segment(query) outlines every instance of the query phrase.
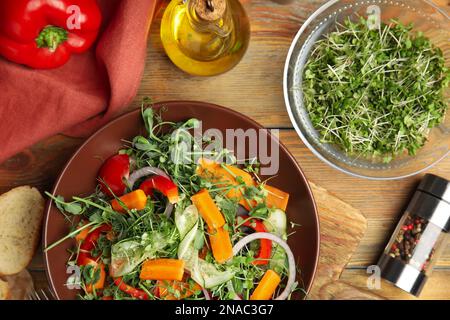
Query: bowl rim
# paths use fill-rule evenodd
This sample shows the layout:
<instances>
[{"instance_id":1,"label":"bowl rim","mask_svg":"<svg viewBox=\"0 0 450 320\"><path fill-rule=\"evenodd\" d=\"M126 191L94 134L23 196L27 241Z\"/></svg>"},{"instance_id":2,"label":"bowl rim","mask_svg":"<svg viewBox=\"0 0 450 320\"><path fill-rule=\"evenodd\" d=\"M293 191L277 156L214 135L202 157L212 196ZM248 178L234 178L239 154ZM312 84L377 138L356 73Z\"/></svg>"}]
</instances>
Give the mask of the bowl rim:
<instances>
[{"instance_id":1,"label":"bowl rim","mask_svg":"<svg viewBox=\"0 0 450 320\"><path fill-rule=\"evenodd\" d=\"M306 297L310 292L314 283L317 273L320 254L321 237L320 228L320 222L318 208L315 198L308 180L306 176L295 158L278 137L276 140L280 148L288 157L306 184L307 194L312 201L315 223L317 248L313 257L314 261L313 270L308 288L305 288L306 293ZM140 106L127 112L113 119L101 127L88 137L76 150L66 163L56 179L50 194L54 195L59 185L67 170L77 156L97 135L123 119L131 116L135 113L141 112ZM213 110L221 110L236 117L240 118L257 128L266 129L269 139L274 137L270 130L249 117L235 110L212 103L190 100L167 100L153 103L151 107L156 107L173 104L182 104L199 105L211 108ZM43 228L41 239L41 246L43 253L46 278L55 297L59 300L61 300L55 288L55 284L49 268L49 257L45 249L48 244L48 233L50 217L50 213L53 203L52 199L48 199L45 206Z\"/></svg>"},{"instance_id":2,"label":"bowl rim","mask_svg":"<svg viewBox=\"0 0 450 320\"><path fill-rule=\"evenodd\" d=\"M426 171L433 167L450 155L450 150L427 166L417 171L411 173L398 176L386 177L379 177L361 174L348 170L332 162L325 157L311 144L303 133L302 133L293 113L293 109L291 105L288 84L288 79L290 71L290 63L293 57L294 50L301 36L313 20L326 10L335 4L341 2L341 0L330 0L317 9L313 14L311 14L298 31L292 41L286 58L283 75L283 92L286 110L287 110L290 120L295 130L303 142L313 154L326 164L339 171L354 177L377 181L399 180L417 175ZM443 10L434 3L429 0L420 0L431 6L442 14L449 20L450 16Z\"/></svg>"}]
</instances>

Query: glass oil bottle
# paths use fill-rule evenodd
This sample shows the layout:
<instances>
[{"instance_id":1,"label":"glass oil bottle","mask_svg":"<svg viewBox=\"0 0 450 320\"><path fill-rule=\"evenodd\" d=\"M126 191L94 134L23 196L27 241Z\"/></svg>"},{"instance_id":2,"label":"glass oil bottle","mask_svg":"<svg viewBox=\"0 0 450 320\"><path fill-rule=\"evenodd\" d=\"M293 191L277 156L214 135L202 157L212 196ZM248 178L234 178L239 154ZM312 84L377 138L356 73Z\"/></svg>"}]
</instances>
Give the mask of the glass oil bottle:
<instances>
[{"instance_id":1,"label":"glass oil bottle","mask_svg":"<svg viewBox=\"0 0 450 320\"><path fill-rule=\"evenodd\" d=\"M248 46L250 35L250 28L248 18L244 9L238 0L171 0L164 13L161 24L161 39L166 53L175 65L186 72L193 75L206 76L216 75L227 71L234 67L243 57Z\"/></svg>"}]
</instances>

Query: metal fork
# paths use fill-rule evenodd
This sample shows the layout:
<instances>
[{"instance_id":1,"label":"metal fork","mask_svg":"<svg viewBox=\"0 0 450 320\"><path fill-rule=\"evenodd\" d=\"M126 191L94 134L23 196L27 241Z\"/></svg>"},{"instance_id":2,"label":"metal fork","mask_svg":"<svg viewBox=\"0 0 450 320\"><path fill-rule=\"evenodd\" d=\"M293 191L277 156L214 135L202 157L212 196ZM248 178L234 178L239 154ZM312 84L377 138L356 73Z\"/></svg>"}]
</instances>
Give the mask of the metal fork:
<instances>
[{"instance_id":1,"label":"metal fork","mask_svg":"<svg viewBox=\"0 0 450 320\"><path fill-rule=\"evenodd\" d=\"M29 299L27 300L37 300L41 301L50 300L56 300L56 298L53 292L49 289L37 289L39 290L34 290L28 294L27 298Z\"/></svg>"}]
</instances>

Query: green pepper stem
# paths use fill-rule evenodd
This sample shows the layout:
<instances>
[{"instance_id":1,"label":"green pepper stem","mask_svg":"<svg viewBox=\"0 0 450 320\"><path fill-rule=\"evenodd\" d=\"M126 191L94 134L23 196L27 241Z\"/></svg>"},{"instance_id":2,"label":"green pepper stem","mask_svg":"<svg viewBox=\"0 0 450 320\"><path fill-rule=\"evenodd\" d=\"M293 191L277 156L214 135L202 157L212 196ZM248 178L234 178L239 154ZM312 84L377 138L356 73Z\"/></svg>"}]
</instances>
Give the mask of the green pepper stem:
<instances>
[{"instance_id":1,"label":"green pepper stem","mask_svg":"<svg viewBox=\"0 0 450 320\"><path fill-rule=\"evenodd\" d=\"M38 48L47 48L51 51L54 52L60 44L67 40L68 34L67 30L59 27L49 25L43 29L35 40L37 44Z\"/></svg>"}]
</instances>

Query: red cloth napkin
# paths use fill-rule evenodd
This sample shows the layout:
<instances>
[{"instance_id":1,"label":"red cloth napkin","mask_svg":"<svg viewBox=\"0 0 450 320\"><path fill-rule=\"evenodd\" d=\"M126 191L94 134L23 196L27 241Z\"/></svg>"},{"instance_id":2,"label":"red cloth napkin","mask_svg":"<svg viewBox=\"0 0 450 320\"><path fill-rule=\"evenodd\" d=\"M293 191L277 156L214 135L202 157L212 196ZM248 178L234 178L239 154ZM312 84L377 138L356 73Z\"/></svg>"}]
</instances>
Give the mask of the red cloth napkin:
<instances>
[{"instance_id":1,"label":"red cloth napkin","mask_svg":"<svg viewBox=\"0 0 450 320\"><path fill-rule=\"evenodd\" d=\"M120 109L126 107L136 94L144 69L147 44L147 38L150 25L158 0L100 0L99 4L102 10L103 18L102 30L97 43L87 52L80 55L73 55L68 63L60 68L51 70L35 70L9 62L0 57L0 163L21 150L48 136L61 132L76 136L87 136L111 119Z\"/></svg>"}]
</instances>

